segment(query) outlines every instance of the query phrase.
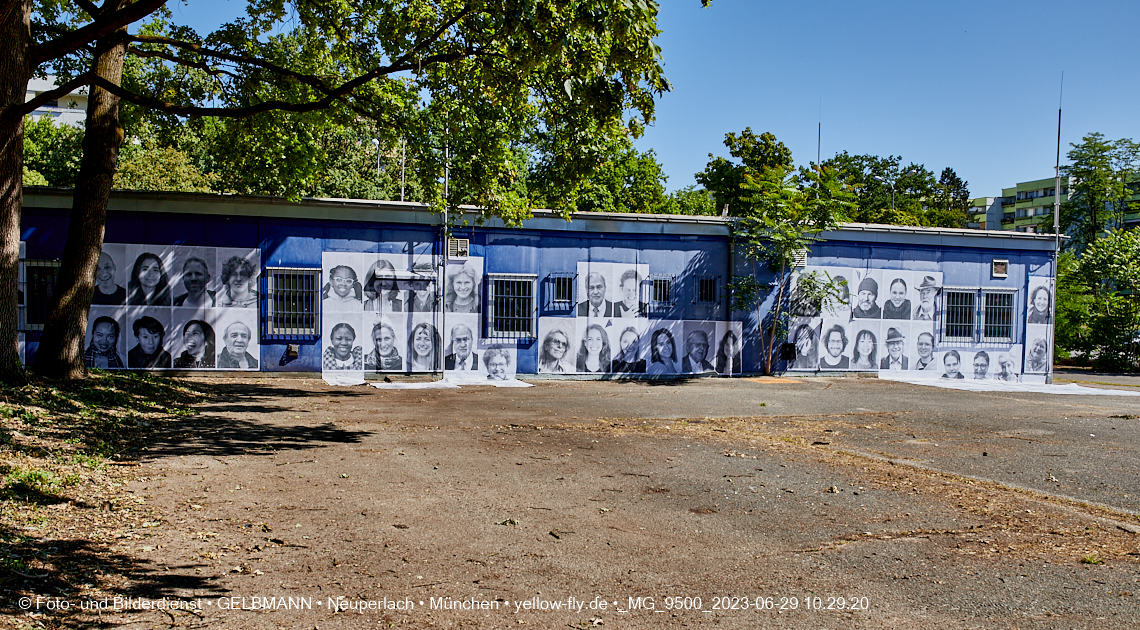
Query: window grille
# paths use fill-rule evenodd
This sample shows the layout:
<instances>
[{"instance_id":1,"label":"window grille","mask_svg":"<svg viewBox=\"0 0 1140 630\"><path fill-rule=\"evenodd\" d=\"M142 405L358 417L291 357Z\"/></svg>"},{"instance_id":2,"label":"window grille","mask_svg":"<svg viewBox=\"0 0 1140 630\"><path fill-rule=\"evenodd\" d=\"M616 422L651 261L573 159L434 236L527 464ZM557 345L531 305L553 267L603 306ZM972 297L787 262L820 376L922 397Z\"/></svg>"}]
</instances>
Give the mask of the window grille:
<instances>
[{"instance_id":1,"label":"window grille","mask_svg":"<svg viewBox=\"0 0 1140 630\"><path fill-rule=\"evenodd\" d=\"M469 247L470 243L469 239L463 238L448 238L448 258L467 258L469 255Z\"/></svg>"},{"instance_id":2,"label":"window grille","mask_svg":"<svg viewBox=\"0 0 1140 630\"><path fill-rule=\"evenodd\" d=\"M549 275L547 282L547 303L553 310L567 310L575 306L575 284L576 274L569 272L554 272Z\"/></svg>"},{"instance_id":3,"label":"window grille","mask_svg":"<svg viewBox=\"0 0 1140 630\"><path fill-rule=\"evenodd\" d=\"M807 265L808 255L809 253L807 249L803 249L793 252L793 267L804 267Z\"/></svg>"},{"instance_id":4,"label":"window grille","mask_svg":"<svg viewBox=\"0 0 1140 630\"><path fill-rule=\"evenodd\" d=\"M944 303L943 316L944 320L943 338L948 341L973 341L976 322L976 291L946 290L944 294Z\"/></svg>"},{"instance_id":5,"label":"window grille","mask_svg":"<svg viewBox=\"0 0 1140 630\"><path fill-rule=\"evenodd\" d=\"M674 279L673 276L652 275L650 285L650 302L651 310L662 310L673 306L673 297L672 284Z\"/></svg>"},{"instance_id":6,"label":"window grille","mask_svg":"<svg viewBox=\"0 0 1140 630\"><path fill-rule=\"evenodd\" d=\"M321 270L312 268L266 268L266 336L280 339L315 338L319 335L320 326L319 309L319 299L321 283Z\"/></svg>"},{"instance_id":7,"label":"window grille","mask_svg":"<svg viewBox=\"0 0 1140 630\"><path fill-rule=\"evenodd\" d=\"M43 330L54 295L60 266L60 260L42 260L32 259L23 261L23 284L20 289L24 298L21 302L19 328L25 331L38 331Z\"/></svg>"},{"instance_id":8,"label":"window grille","mask_svg":"<svg viewBox=\"0 0 1140 630\"><path fill-rule=\"evenodd\" d=\"M1014 293L1009 291L983 291L983 304L982 341L1012 343L1013 339L1013 329Z\"/></svg>"},{"instance_id":9,"label":"window grille","mask_svg":"<svg viewBox=\"0 0 1140 630\"><path fill-rule=\"evenodd\" d=\"M716 303L718 298L718 282L719 278L714 276L698 277L697 288L697 297L696 302L705 304Z\"/></svg>"},{"instance_id":10,"label":"window grille","mask_svg":"<svg viewBox=\"0 0 1140 630\"><path fill-rule=\"evenodd\" d=\"M534 288L536 276L521 274L495 274L488 276L490 292L488 319L487 318L488 338L535 338L537 327Z\"/></svg>"}]
</instances>

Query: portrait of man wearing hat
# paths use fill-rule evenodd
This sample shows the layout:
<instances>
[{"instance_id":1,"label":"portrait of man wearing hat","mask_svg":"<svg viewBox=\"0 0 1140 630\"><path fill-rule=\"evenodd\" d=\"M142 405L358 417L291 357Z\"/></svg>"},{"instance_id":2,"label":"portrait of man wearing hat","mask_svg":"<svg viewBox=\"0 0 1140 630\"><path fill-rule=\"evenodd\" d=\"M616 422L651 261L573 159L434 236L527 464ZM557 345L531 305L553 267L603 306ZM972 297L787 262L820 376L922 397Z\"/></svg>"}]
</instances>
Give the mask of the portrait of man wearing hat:
<instances>
[{"instance_id":1,"label":"portrait of man wearing hat","mask_svg":"<svg viewBox=\"0 0 1140 630\"><path fill-rule=\"evenodd\" d=\"M867 277L860 282L856 298L856 305L853 309L853 317L857 318L872 319L881 319L881 309L877 304L878 284L874 279Z\"/></svg>"},{"instance_id":2,"label":"portrait of man wearing hat","mask_svg":"<svg viewBox=\"0 0 1140 630\"><path fill-rule=\"evenodd\" d=\"M883 357L880 363L880 369L885 370L908 370L908 357L903 355L903 348L905 341L905 336L896 328L890 327L886 335L885 344L888 352L887 356Z\"/></svg>"},{"instance_id":3,"label":"portrait of man wearing hat","mask_svg":"<svg viewBox=\"0 0 1140 630\"><path fill-rule=\"evenodd\" d=\"M922 281L917 287L919 292L920 300L919 304L915 307L913 319L918 320L933 321L936 314L936 305L935 298L938 292L939 288L933 276L925 276Z\"/></svg>"}]
</instances>

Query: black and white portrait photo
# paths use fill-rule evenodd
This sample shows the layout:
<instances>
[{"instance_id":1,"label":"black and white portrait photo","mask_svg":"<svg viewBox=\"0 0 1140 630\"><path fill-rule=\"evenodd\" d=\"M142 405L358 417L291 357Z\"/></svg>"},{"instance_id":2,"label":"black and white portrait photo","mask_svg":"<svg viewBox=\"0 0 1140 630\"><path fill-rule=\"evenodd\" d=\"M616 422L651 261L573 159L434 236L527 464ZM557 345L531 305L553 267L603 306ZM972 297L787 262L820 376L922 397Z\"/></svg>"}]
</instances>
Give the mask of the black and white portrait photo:
<instances>
[{"instance_id":1,"label":"black and white portrait photo","mask_svg":"<svg viewBox=\"0 0 1140 630\"><path fill-rule=\"evenodd\" d=\"M646 350L649 360L646 373L650 375L669 375L681 373L682 350L678 342L683 342L684 331L683 322L672 320L658 320L651 321L647 331L649 342Z\"/></svg>"},{"instance_id":2,"label":"black and white portrait photo","mask_svg":"<svg viewBox=\"0 0 1140 630\"><path fill-rule=\"evenodd\" d=\"M908 272L903 272L887 270L882 273L888 291L882 306L882 319L909 320L912 316L912 303L908 296L908 280L912 275Z\"/></svg>"},{"instance_id":3,"label":"black and white portrait photo","mask_svg":"<svg viewBox=\"0 0 1140 630\"><path fill-rule=\"evenodd\" d=\"M821 322L820 318L799 317L792 320L789 328L790 332L788 342L794 344L796 352L796 357L788 366L788 370L813 371L818 369L820 357L819 339Z\"/></svg>"},{"instance_id":4,"label":"black and white portrait photo","mask_svg":"<svg viewBox=\"0 0 1140 630\"><path fill-rule=\"evenodd\" d=\"M478 319L474 317L463 317L456 316L447 318L447 325L449 329L447 344L445 351L444 370L474 373L479 372L480 364L480 358L476 348L478 338L475 332L478 328Z\"/></svg>"},{"instance_id":5,"label":"black and white portrait photo","mask_svg":"<svg viewBox=\"0 0 1140 630\"><path fill-rule=\"evenodd\" d=\"M695 374L715 372L715 365L709 360L713 358L712 343L714 336L715 325L711 322L705 322L693 320L686 320L683 324L684 336L684 355L681 361L681 374Z\"/></svg>"},{"instance_id":6,"label":"black and white portrait photo","mask_svg":"<svg viewBox=\"0 0 1140 630\"><path fill-rule=\"evenodd\" d=\"M965 377L961 372L961 353L957 350L950 350L939 353L943 370L940 378L945 379L965 379Z\"/></svg>"},{"instance_id":7,"label":"black and white portrait photo","mask_svg":"<svg viewBox=\"0 0 1140 630\"><path fill-rule=\"evenodd\" d=\"M487 380L501 382L515 379L516 374L516 348L500 345L492 345L483 351L485 370Z\"/></svg>"},{"instance_id":8,"label":"black and white portrait photo","mask_svg":"<svg viewBox=\"0 0 1140 630\"><path fill-rule=\"evenodd\" d=\"M935 377L940 374L936 373L941 369L934 354L934 336L931 328L920 326L917 321L911 328L912 353L910 362L912 371L920 372L919 376L926 376Z\"/></svg>"},{"instance_id":9,"label":"black and white portrait photo","mask_svg":"<svg viewBox=\"0 0 1140 630\"><path fill-rule=\"evenodd\" d=\"M364 370L376 372L405 370L404 349L406 343L405 320L401 317L389 318L388 316L371 313L366 313L362 321L362 328L367 331L368 337L365 343Z\"/></svg>"},{"instance_id":10,"label":"black and white portrait photo","mask_svg":"<svg viewBox=\"0 0 1140 630\"><path fill-rule=\"evenodd\" d=\"M539 317L539 339L537 372L542 373L576 373L576 368L577 337L576 330L576 320L569 318L547 317Z\"/></svg>"},{"instance_id":11,"label":"black and white portrait photo","mask_svg":"<svg viewBox=\"0 0 1140 630\"><path fill-rule=\"evenodd\" d=\"M173 307L212 308L216 306L216 290L210 288L216 261L216 251L212 248L175 248L174 257L174 290Z\"/></svg>"},{"instance_id":12,"label":"black and white portrait photo","mask_svg":"<svg viewBox=\"0 0 1140 630\"><path fill-rule=\"evenodd\" d=\"M96 269L94 283L95 285L91 305L125 305L127 295L125 278L126 274L122 267L122 262L126 260L126 246L119 244L104 244Z\"/></svg>"},{"instance_id":13,"label":"black and white portrait photo","mask_svg":"<svg viewBox=\"0 0 1140 630\"><path fill-rule=\"evenodd\" d=\"M216 336L212 323L203 318L203 312L195 309L174 309L171 330L168 334L174 349L173 369L216 369ZM206 311L205 316L209 317L210 311Z\"/></svg>"},{"instance_id":14,"label":"black and white portrait photo","mask_svg":"<svg viewBox=\"0 0 1140 630\"><path fill-rule=\"evenodd\" d=\"M743 370L741 359L743 322L716 322L716 333L717 341L716 345L715 366L717 372L724 375L741 374Z\"/></svg>"},{"instance_id":15,"label":"black and white portrait photo","mask_svg":"<svg viewBox=\"0 0 1140 630\"><path fill-rule=\"evenodd\" d=\"M850 357L851 339L849 335L849 322L843 318L823 318L821 325L821 344L818 352L819 358L819 369L823 371L836 370L850 370Z\"/></svg>"},{"instance_id":16,"label":"black and white portrait photo","mask_svg":"<svg viewBox=\"0 0 1140 630\"><path fill-rule=\"evenodd\" d=\"M104 369L123 369L127 367L123 359L123 350L124 342L121 321L124 313L121 309L109 307L92 307L89 312L87 333L85 340L84 363L87 368Z\"/></svg>"},{"instance_id":17,"label":"black and white portrait photo","mask_svg":"<svg viewBox=\"0 0 1140 630\"><path fill-rule=\"evenodd\" d=\"M359 314L349 313L326 315L322 323L322 371L353 371L364 372L363 328L363 317Z\"/></svg>"},{"instance_id":18,"label":"black and white portrait photo","mask_svg":"<svg viewBox=\"0 0 1140 630\"><path fill-rule=\"evenodd\" d=\"M902 371L909 369L910 358L905 354L907 337L910 327L904 322L892 322L882 324L886 331L883 335L883 351L881 355L879 369L884 370Z\"/></svg>"},{"instance_id":19,"label":"black and white portrait photo","mask_svg":"<svg viewBox=\"0 0 1140 630\"><path fill-rule=\"evenodd\" d=\"M827 296L820 305L819 314L822 318L850 319L853 286L852 281L855 276L855 270L849 268L841 267L807 266L800 272L800 276L807 274L815 274L815 278L822 283L829 283L832 287Z\"/></svg>"},{"instance_id":20,"label":"black and white portrait photo","mask_svg":"<svg viewBox=\"0 0 1140 630\"><path fill-rule=\"evenodd\" d=\"M322 313L342 313L361 312L363 308L364 288L356 268L362 255L357 254L332 253L326 252L323 258L324 264L329 266L324 271L325 284L322 288Z\"/></svg>"},{"instance_id":21,"label":"black and white portrait photo","mask_svg":"<svg viewBox=\"0 0 1140 630\"><path fill-rule=\"evenodd\" d=\"M880 305L880 284L883 272L876 270L860 270L856 287L854 291L852 310L852 317L858 319L882 319L882 309Z\"/></svg>"},{"instance_id":22,"label":"black and white portrait photo","mask_svg":"<svg viewBox=\"0 0 1140 630\"><path fill-rule=\"evenodd\" d=\"M1027 315L1026 324L1053 324L1053 304L1052 283L1050 278L1030 277L1029 282Z\"/></svg>"},{"instance_id":23,"label":"black and white portrait photo","mask_svg":"<svg viewBox=\"0 0 1140 630\"><path fill-rule=\"evenodd\" d=\"M444 301L444 310L449 313L468 314L480 314L482 266L482 258L469 258L462 262L454 261L449 263L446 267L446 281Z\"/></svg>"},{"instance_id":24,"label":"black and white portrait photo","mask_svg":"<svg viewBox=\"0 0 1140 630\"><path fill-rule=\"evenodd\" d=\"M612 352L608 333L605 324L608 320L587 318L578 318L577 323L579 344L576 350L575 363L576 373L606 373L611 371Z\"/></svg>"},{"instance_id":25,"label":"black and white portrait photo","mask_svg":"<svg viewBox=\"0 0 1140 630\"><path fill-rule=\"evenodd\" d=\"M127 246L128 255L134 254L133 262L127 279L127 301L128 305L151 306L172 306L170 276L168 270L171 259L170 252L160 246Z\"/></svg>"},{"instance_id":26,"label":"black and white portrait photo","mask_svg":"<svg viewBox=\"0 0 1140 630\"><path fill-rule=\"evenodd\" d=\"M130 348L127 352L127 367L133 369L170 369L172 365L172 355L165 348L167 334L171 327L171 309L161 308L131 307L127 312L126 322L128 322L130 335L127 344Z\"/></svg>"},{"instance_id":27,"label":"black and white portrait photo","mask_svg":"<svg viewBox=\"0 0 1140 630\"><path fill-rule=\"evenodd\" d=\"M259 366L259 357L260 352L258 340L255 334L256 328L256 318L243 312L239 315L233 316L227 314L219 317L216 328L221 337L220 349L218 354L216 367L220 369L237 370L256 370Z\"/></svg>"},{"instance_id":28,"label":"black and white portrait photo","mask_svg":"<svg viewBox=\"0 0 1140 630\"><path fill-rule=\"evenodd\" d=\"M972 378L975 380L989 380L991 364L991 355L987 352L983 350L975 353L972 360L972 369L973 367Z\"/></svg>"},{"instance_id":29,"label":"black and white portrait photo","mask_svg":"<svg viewBox=\"0 0 1140 630\"><path fill-rule=\"evenodd\" d=\"M407 340L406 363L407 372L433 372L440 371L443 340L436 326L430 319L423 318L412 320Z\"/></svg>"},{"instance_id":30,"label":"black and white portrait photo","mask_svg":"<svg viewBox=\"0 0 1140 630\"><path fill-rule=\"evenodd\" d=\"M851 357L851 370L876 371L880 369L879 356L879 333L880 327L879 322L853 322L852 327L853 334Z\"/></svg>"},{"instance_id":31,"label":"black and white portrait photo","mask_svg":"<svg viewBox=\"0 0 1140 630\"><path fill-rule=\"evenodd\" d=\"M407 311L415 313L430 313L437 312L439 303L434 279L436 270L429 258L425 258L414 263L412 267L413 279L404 282L404 286L408 289L408 303Z\"/></svg>"},{"instance_id":32,"label":"black and white portrait photo","mask_svg":"<svg viewBox=\"0 0 1140 630\"><path fill-rule=\"evenodd\" d=\"M912 316L913 320L933 322L937 317L937 298L941 285L942 272L932 273L916 272L914 276L914 288L918 294L918 302L915 306Z\"/></svg>"},{"instance_id":33,"label":"black and white portrait photo","mask_svg":"<svg viewBox=\"0 0 1140 630\"><path fill-rule=\"evenodd\" d=\"M1015 345L1008 350L997 351L993 352L994 362L991 372L994 380L1006 382L1020 382L1019 372L1021 364L1021 345Z\"/></svg>"},{"instance_id":34,"label":"black and white portrait photo","mask_svg":"<svg viewBox=\"0 0 1140 630\"><path fill-rule=\"evenodd\" d=\"M645 315L641 301L643 284L648 274L648 266L630 266L615 264L614 270L617 286L617 298L614 305L614 317L631 318L641 317Z\"/></svg>"},{"instance_id":35,"label":"black and white portrait photo","mask_svg":"<svg viewBox=\"0 0 1140 630\"><path fill-rule=\"evenodd\" d=\"M615 323L610 328L610 345L613 355L611 362L611 371L618 374L645 374L647 369L647 361L644 357L642 340L646 324L645 319L628 322Z\"/></svg>"},{"instance_id":36,"label":"black and white portrait photo","mask_svg":"<svg viewBox=\"0 0 1140 630\"><path fill-rule=\"evenodd\" d=\"M365 275L363 283L363 291L364 299L363 310L367 312L380 313L404 313L405 296L399 281L395 263L387 258L381 258L370 265Z\"/></svg>"},{"instance_id":37,"label":"black and white portrait photo","mask_svg":"<svg viewBox=\"0 0 1140 630\"><path fill-rule=\"evenodd\" d=\"M608 318L616 316L614 303L612 299L612 265L605 263L590 263L578 262L578 275L582 284L579 288L579 295L587 298L578 304L577 313L578 317L603 318Z\"/></svg>"},{"instance_id":38,"label":"black and white portrait photo","mask_svg":"<svg viewBox=\"0 0 1140 630\"><path fill-rule=\"evenodd\" d=\"M251 250L231 248L216 248L216 254L219 286L216 292L215 300L216 306L226 308L258 308L258 280L260 276L260 249Z\"/></svg>"},{"instance_id":39,"label":"black and white portrait photo","mask_svg":"<svg viewBox=\"0 0 1140 630\"><path fill-rule=\"evenodd\" d=\"M1052 354L1050 346L1050 325L1040 324L1027 325L1026 336L1024 373L1029 374L1048 374L1051 368Z\"/></svg>"}]
</instances>

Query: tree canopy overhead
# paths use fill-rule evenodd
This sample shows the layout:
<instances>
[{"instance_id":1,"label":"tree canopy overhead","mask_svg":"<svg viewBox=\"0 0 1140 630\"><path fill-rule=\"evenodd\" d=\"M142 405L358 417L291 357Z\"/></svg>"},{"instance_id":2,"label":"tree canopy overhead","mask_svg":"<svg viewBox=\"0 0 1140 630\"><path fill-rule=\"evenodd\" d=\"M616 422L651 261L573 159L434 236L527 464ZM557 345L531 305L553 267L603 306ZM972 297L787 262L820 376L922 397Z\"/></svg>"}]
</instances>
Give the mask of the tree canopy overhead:
<instances>
[{"instance_id":1,"label":"tree canopy overhead","mask_svg":"<svg viewBox=\"0 0 1140 630\"><path fill-rule=\"evenodd\" d=\"M106 0L99 6L87 0L0 0L0 108L0 305L0 376L17 372L15 287L22 177L23 115L81 86L91 86L87 122L68 239L57 288L57 302L48 317L35 366L42 373L67 379L82 376L80 346L123 132L119 102L145 110L153 125L193 116L245 120L247 137L266 139L261 152L250 150L247 158L269 168L276 159L304 159L304 151L289 153L291 124L281 113L303 116L323 111L347 125L362 119L372 120L386 149L401 139L415 164L423 201L435 206L473 204L511 224L528 216L530 207L520 190L517 145L536 137L547 148L552 199L572 198L578 184L600 164L608 144L622 135L637 136L654 115L654 98L669 88L661 67L656 3L651 0L372 0L356 3L297 0L249 0L245 16L204 35L171 22L164 0ZM28 78L49 73L60 77L60 87L24 103ZM444 200L442 179L449 170L449 193Z\"/></svg>"}]
</instances>

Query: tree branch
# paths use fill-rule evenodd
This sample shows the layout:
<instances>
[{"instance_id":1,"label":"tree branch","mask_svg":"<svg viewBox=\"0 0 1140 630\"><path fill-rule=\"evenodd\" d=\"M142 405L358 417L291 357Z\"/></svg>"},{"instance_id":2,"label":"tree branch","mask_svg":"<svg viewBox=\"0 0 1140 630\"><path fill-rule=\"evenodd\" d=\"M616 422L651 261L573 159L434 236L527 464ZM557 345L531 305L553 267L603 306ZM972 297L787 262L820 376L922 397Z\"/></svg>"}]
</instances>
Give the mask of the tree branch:
<instances>
[{"instance_id":1,"label":"tree branch","mask_svg":"<svg viewBox=\"0 0 1140 630\"><path fill-rule=\"evenodd\" d=\"M93 18L97 18L102 11L102 9L89 0L73 0L78 5Z\"/></svg>"},{"instance_id":2,"label":"tree branch","mask_svg":"<svg viewBox=\"0 0 1140 630\"><path fill-rule=\"evenodd\" d=\"M208 63L190 61L170 54L163 51L149 50L144 50L133 47L128 47L127 52L141 58L157 58L166 60L179 65L198 69L213 76L223 75L227 75L236 79L240 77L235 73L212 67Z\"/></svg>"},{"instance_id":3,"label":"tree branch","mask_svg":"<svg viewBox=\"0 0 1140 630\"><path fill-rule=\"evenodd\" d=\"M89 72L80 75L53 90L42 93L38 96L24 103L22 107L21 116L28 114L49 102L56 100L69 94L77 88L86 85L88 85L93 74Z\"/></svg>"},{"instance_id":4,"label":"tree branch","mask_svg":"<svg viewBox=\"0 0 1140 630\"><path fill-rule=\"evenodd\" d=\"M47 42L31 47L28 56L28 63L32 67L71 53L83 46L106 36L120 28L144 18L164 5L167 0L137 0L131 4L121 9L108 13L100 12L100 16L86 25L68 34Z\"/></svg>"}]
</instances>

